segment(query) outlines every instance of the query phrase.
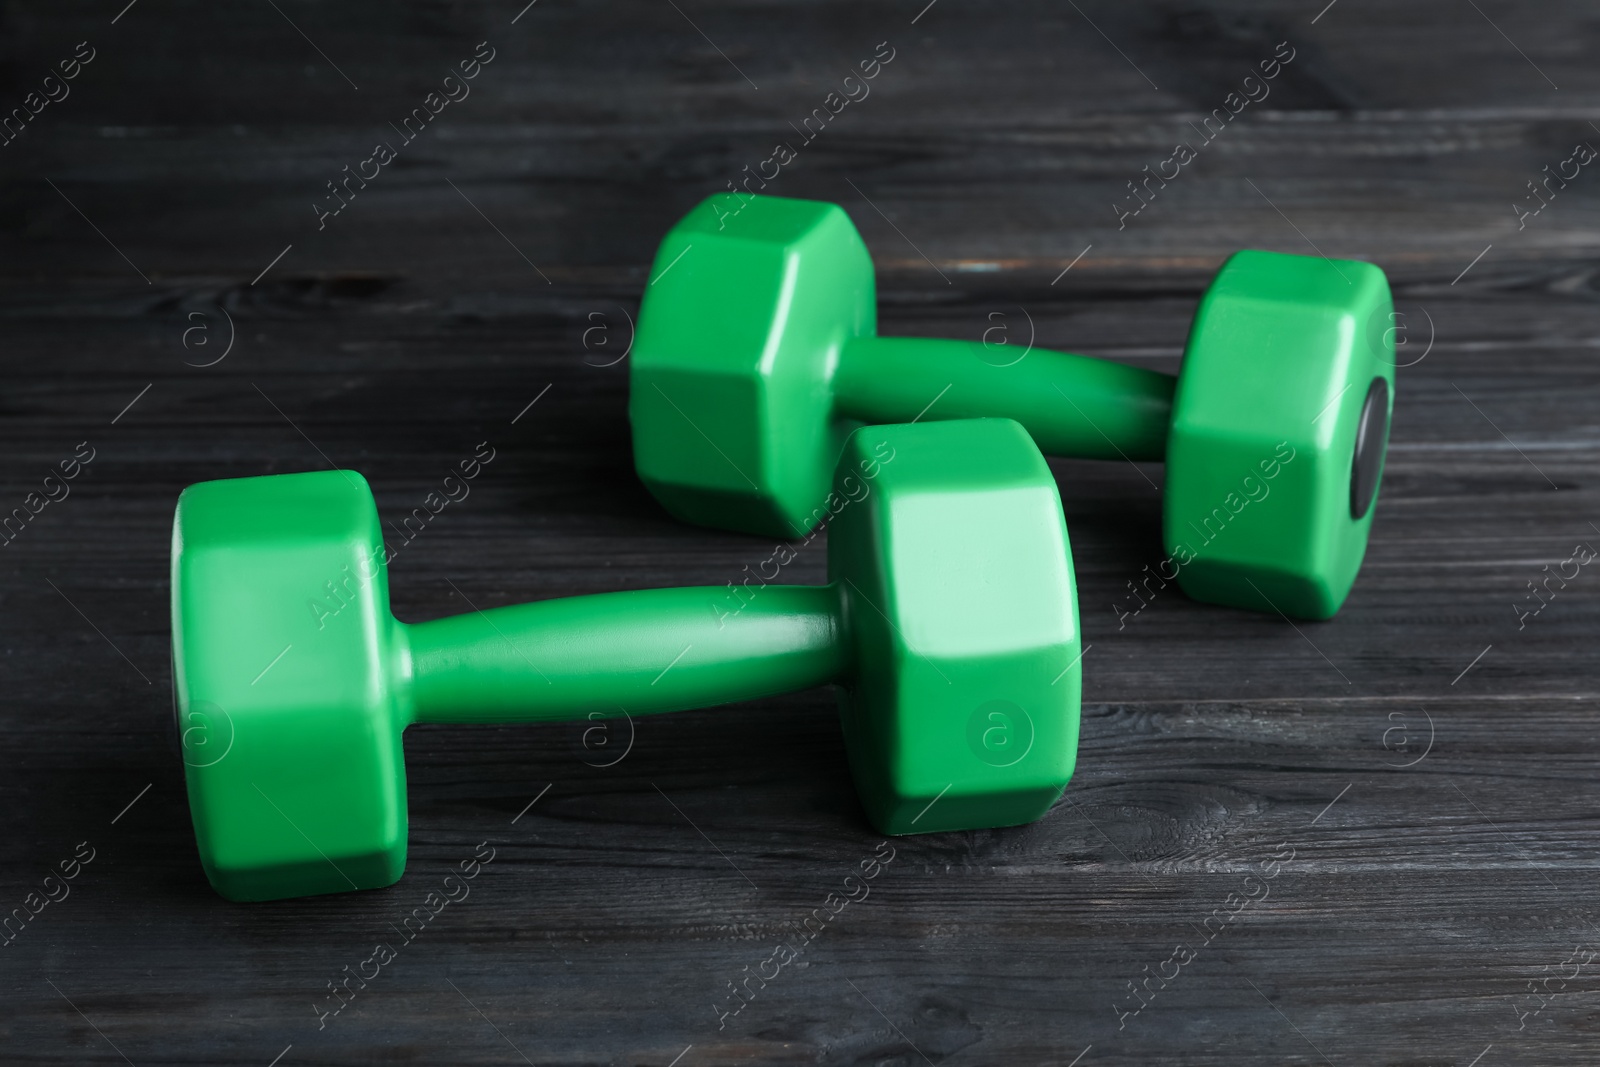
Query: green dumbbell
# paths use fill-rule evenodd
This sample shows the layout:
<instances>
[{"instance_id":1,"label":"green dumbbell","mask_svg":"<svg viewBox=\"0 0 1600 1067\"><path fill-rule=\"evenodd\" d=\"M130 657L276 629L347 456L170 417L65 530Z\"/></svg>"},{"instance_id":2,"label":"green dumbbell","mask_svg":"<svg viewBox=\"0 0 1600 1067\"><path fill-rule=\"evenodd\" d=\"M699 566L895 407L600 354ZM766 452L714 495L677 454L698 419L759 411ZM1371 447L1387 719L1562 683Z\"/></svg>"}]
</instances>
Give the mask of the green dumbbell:
<instances>
[{"instance_id":1,"label":"green dumbbell","mask_svg":"<svg viewBox=\"0 0 1600 1067\"><path fill-rule=\"evenodd\" d=\"M233 900L260 900L390 885L403 871L408 830L401 731L410 723L546 722L704 707L833 683L841 686L840 715L854 779L870 820L889 834L1016 825L1036 819L1060 796L1074 767L1079 723L1079 630L1069 546L1055 482L1035 444L1017 422L990 419L863 428L845 442L833 485L827 585L690 588L619 592L502 607L418 624L398 623L389 612L384 551L377 511L366 481L352 471L329 471L204 482L185 489L176 511L172 565L173 686L193 821L203 866L216 890Z\"/></svg>"},{"instance_id":2,"label":"green dumbbell","mask_svg":"<svg viewBox=\"0 0 1600 1067\"><path fill-rule=\"evenodd\" d=\"M631 369L630 414L638 475L670 512L691 522L780 537L801 536L822 518L831 470L845 437L859 425L988 416L1019 420L1047 454L1103 459L1166 460L1163 540L1182 588L1195 599L1316 619L1334 615L1352 586L1365 550L1386 447L1393 388L1392 302L1384 273L1370 263L1243 251L1225 263L1198 307L1179 377L1082 356L1037 350L1004 367L981 342L876 337L873 266L859 234L837 204L721 193L699 204L662 242L643 301Z\"/></svg>"}]
</instances>

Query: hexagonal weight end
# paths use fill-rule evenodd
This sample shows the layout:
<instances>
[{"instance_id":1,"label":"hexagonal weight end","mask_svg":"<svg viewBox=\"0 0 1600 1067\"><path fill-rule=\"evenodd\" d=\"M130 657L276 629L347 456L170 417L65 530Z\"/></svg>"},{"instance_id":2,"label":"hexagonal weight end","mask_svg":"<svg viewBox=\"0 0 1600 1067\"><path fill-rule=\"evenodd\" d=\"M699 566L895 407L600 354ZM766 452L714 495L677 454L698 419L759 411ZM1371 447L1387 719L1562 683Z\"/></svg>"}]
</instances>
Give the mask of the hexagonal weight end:
<instances>
[{"instance_id":1,"label":"hexagonal weight end","mask_svg":"<svg viewBox=\"0 0 1600 1067\"><path fill-rule=\"evenodd\" d=\"M185 489L177 505L172 550L172 622L175 707L194 827L203 867L217 892L233 900L261 900L386 886L399 879L405 864L407 826L401 728L387 663L396 625L390 616L378 516L366 481L354 471L320 472L202 482Z\"/></svg>"},{"instance_id":2,"label":"hexagonal weight end","mask_svg":"<svg viewBox=\"0 0 1600 1067\"><path fill-rule=\"evenodd\" d=\"M854 777L870 819L883 832L896 834L1015 825L1038 819L1058 799L1074 768L1078 734L1080 633L1071 556L1056 483L1032 438L1013 420L986 419L867 427L850 436L833 491L838 514L829 527L831 579L839 583L848 627L855 644L856 680L841 699L841 716Z\"/></svg>"},{"instance_id":3,"label":"hexagonal weight end","mask_svg":"<svg viewBox=\"0 0 1600 1067\"><path fill-rule=\"evenodd\" d=\"M1383 271L1368 263L1243 250L1228 259L1205 295L1193 325L1178 386L1167 450L1163 537L1183 590L1194 599L1309 619L1325 619L1337 612L1353 584L1367 544L1393 400L1394 356L1391 295Z\"/></svg>"},{"instance_id":4,"label":"hexagonal weight end","mask_svg":"<svg viewBox=\"0 0 1600 1067\"><path fill-rule=\"evenodd\" d=\"M637 471L651 492L673 514L690 522L778 537L798 537L816 525L844 439L853 425L834 418L831 381L844 340L875 331L875 293L871 260L849 217L836 204L720 193L697 205L662 241L646 290L632 357L629 410Z\"/></svg>"}]
</instances>

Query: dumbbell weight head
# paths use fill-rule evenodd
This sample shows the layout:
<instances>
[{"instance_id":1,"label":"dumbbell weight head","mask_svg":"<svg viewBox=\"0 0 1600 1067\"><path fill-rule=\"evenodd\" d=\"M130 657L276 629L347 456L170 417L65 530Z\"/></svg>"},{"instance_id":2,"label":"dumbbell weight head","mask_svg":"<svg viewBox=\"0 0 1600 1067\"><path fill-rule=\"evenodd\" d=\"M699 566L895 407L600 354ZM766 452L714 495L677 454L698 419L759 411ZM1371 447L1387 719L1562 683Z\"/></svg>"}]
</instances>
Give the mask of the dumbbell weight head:
<instances>
[{"instance_id":1,"label":"dumbbell weight head","mask_svg":"<svg viewBox=\"0 0 1600 1067\"><path fill-rule=\"evenodd\" d=\"M631 369L629 408L637 472L654 495L675 516L694 523L763 534L803 535L818 523L818 503L826 496L840 447L856 423L835 418L832 376L842 342L875 333L875 284L871 258L849 218L837 205L807 200L716 194L699 204L662 239L643 300Z\"/></svg>"},{"instance_id":2,"label":"dumbbell weight head","mask_svg":"<svg viewBox=\"0 0 1600 1067\"><path fill-rule=\"evenodd\" d=\"M1352 586L1366 549L1386 448L1393 397L1393 333L1368 324L1391 322L1392 300L1384 273L1370 263L1244 250L1229 258L1208 288L1194 320L1176 392L1166 451L1163 539L1181 586L1193 598L1316 620L1334 615Z\"/></svg>"},{"instance_id":3,"label":"dumbbell weight head","mask_svg":"<svg viewBox=\"0 0 1600 1067\"><path fill-rule=\"evenodd\" d=\"M172 549L172 613L174 696L193 822L203 867L216 889L231 900L258 900L390 885L404 872L407 823L401 729L404 722L403 635L389 611L381 529L369 486L354 470L206 481L186 488L177 506Z\"/></svg>"},{"instance_id":4,"label":"dumbbell weight head","mask_svg":"<svg viewBox=\"0 0 1600 1067\"><path fill-rule=\"evenodd\" d=\"M856 786L873 824L890 834L1021 824L1039 818L1061 794L1073 770L1078 734L1080 632L1072 561L1055 478L1024 428L1009 419L865 427L849 437L829 505L843 504L829 526L829 578L838 586L855 649L854 679L840 694L842 726ZM873 482L858 481L853 504L843 479L882 462L881 473ZM972 428L957 438L940 431L951 424Z\"/></svg>"},{"instance_id":5,"label":"dumbbell weight head","mask_svg":"<svg viewBox=\"0 0 1600 1067\"><path fill-rule=\"evenodd\" d=\"M797 686L837 681L852 773L870 820L887 834L1027 823L1046 812L1073 772L1078 731L1080 638L1069 548L1054 479L1025 430L1006 419L865 428L847 441L829 493L829 587L775 586L746 589L742 608L723 587L642 591L548 601L416 625L398 623L389 611L382 533L369 487L355 471L329 471L199 483L183 492L175 517L172 576L174 694L194 826L203 866L216 889L233 900L258 900L389 885L404 869L408 819L401 733L411 721L557 721L620 705L639 715L783 691L740 648L772 649L774 632L805 632L837 668ZM456 623L481 624L482 646L441 643L440 632ZM803 595L813 614L780 608ZM660 669L690 642L670 673Z\"/></svg>"}]
</instances>

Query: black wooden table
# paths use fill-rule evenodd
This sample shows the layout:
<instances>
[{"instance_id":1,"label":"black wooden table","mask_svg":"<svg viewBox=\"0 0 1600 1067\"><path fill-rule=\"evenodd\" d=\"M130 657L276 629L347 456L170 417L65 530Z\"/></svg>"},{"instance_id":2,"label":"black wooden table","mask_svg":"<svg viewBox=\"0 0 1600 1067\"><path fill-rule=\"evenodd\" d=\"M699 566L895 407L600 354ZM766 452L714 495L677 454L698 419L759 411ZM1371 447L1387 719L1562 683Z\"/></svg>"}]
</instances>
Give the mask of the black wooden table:
<instances>
[{"instance_id":1,"label":"black wooden table","mask_svg":"<svg viewBox=\"0 0 1600 1067\"><path fill-rule=\"evenodd\" d=\"M0 544L0 907L29 913L51 870L74 872L0 950L0 1062L295 1065L364 1063L707 1064L1545 1064L1594 1062L1600 977L1598 574L1568 561L1600 546L1596 173L1530 188L1600 136L1599 28L1591 4L1456 0L1148 5L900 0L894 3L192 3L114 1L4 8L0 196L5 386L0 391L0 514L22 506L64 460L79 474ZM495 455L471 489L401 550L390 571L396 613L420 619L531 598L736 579L772 545L671 522L632 477L626 414L627 345L655 242L698 199L762 167L780 140L799 145L767 191L840 201L879 261L882 329L1066 348L1174 371L1194 304L1216 264L1238 246L1370 259L1390 272L1401 360L1388 468L1363 574L1338 618L1313 625L1197 604L1169 588L1133 615L1128 585L1159 559L1159 465L1056 463L1076 555L1085 636L1083 741L1076 778L1050 816L1027 828L880 840L856 804L828 692L610 725L415 729L406 736L412 844L406 877L383 891L244 906L219 899L197 865L170 705L168 574L171 512L181 487L202 479L346 466L368 475L386 520L400 520L484 441ZM395 927L473 855L492 855L461 899L404 942ZM888 855L870 889L812 937L802 924L865 858ZM1131 193L1182 141L1195 149L1175 179ZM388 942L398 947L376 978L332 990ZM821 540L790 568L797 582L823 580ZM869 93L843 79L879 56ZM779 944L804 949L762 982Z\"/></svg>"}]
</instances>

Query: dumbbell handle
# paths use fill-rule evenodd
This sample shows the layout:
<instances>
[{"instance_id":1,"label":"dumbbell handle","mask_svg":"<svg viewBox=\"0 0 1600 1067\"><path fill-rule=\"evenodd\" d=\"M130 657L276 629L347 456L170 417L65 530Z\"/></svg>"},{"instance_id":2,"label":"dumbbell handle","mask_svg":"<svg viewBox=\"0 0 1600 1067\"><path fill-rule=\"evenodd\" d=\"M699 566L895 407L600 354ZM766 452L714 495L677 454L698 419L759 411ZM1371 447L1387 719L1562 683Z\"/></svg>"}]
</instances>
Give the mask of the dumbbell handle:
<instances>
[{"instance_id":1,"label":"dumbbell handle","mask_svg":"<svg viewBox=\"0 0 1600 1067\"><path fill-rule=\"evenodd\" d=\"M1022 423L1045 454L1100 459L1163 460L1176 381L1175 376L1101 359L1034 348L1025 352L1017 345L988 345L970 341L872 336L852 339L843 346L834 380L835 402L839 413L873 424L976 417L1007 417Z\"/></svg>"},{"instance_id":2,"label":"dumbbell handle","mask_svg":"<svg viewBox=\"0 0 1600 1067\"><path fill-rule=\"evenodd\" d=\"M854 662L836 586L761 586L740 610L723 587L656 589L590 595L500 607L418 624L399 624L408 664L411 721L433 723L567 722L593 712L643 714L698 708L810 688L844 678Z\"/></svg>"}]
</instances>

